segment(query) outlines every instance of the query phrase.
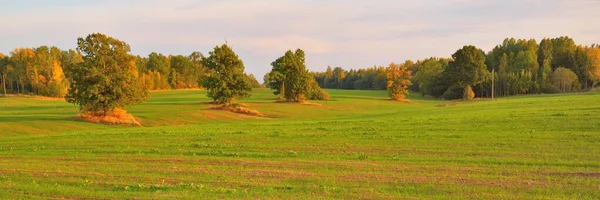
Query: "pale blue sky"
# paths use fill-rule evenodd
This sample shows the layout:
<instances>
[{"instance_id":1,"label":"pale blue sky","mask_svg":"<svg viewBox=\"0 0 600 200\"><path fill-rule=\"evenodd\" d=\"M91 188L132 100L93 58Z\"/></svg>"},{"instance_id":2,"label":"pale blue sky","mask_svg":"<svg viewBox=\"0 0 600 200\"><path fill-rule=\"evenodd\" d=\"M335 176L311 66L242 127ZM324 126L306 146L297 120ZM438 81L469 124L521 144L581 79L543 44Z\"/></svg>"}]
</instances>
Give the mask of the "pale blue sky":
<instances>
[{"instance_id":1,"label":"pale blue sky","mask_svg":"<svg viewBox=\"0 0 600 200\"><path fill-rule=\"evenodd\" d=\"M168 54L189 54L193 51L200 51L205 54L213 47L227 40L244 61L247 72L255 74L260 80L264 73L270 70L270 63L289 49L302 48L307 54L307 63L310 70L324 70L328 65L349 68L361 68L376 65L386 65L392 61L399 62L409 59L415 60L433 56L448 57L459 48L467 44L474 45L487 51L507 37L539 39L564 35L572 37L580 44L600 43L600 0L411 0L297 0L293 1L275 0L210 0L202 1L180 0L51 0L0 0L0 52L7 54L13 49L19 47L56 46L63 49L74 48L77 37L84 37L91 32L100 32L130 43L134 55L147 55L153 51Z\"/></svg>"}]
</instances>

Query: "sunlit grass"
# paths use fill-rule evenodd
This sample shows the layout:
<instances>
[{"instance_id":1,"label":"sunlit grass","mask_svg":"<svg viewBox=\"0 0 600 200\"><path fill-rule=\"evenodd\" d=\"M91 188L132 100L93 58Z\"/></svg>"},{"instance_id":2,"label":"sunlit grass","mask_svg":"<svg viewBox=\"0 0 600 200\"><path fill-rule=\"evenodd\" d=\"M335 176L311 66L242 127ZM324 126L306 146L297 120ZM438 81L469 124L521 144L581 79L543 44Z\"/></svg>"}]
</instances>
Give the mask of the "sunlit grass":
<instances>
[{"instance_id":1,"label":"sunlit grass","mask_svg":"<svg viewBox=\"0 0 600 200\"><path fill-rule=\"evenodd\" d=\"M530 199L534 198L569 199L600 199L600 93L521 96L471 102L454 102L423 99L412 93L410 103L400 103L386 100L386 91L353 91L331 90L332 101L317 102L322 106L274 103L274 96L267 90L254 91L253 97L242 102L267 115L269 119L246 117L238 114L209 109L204 91L188 91L151 92L148 102L129 108L129 112L139 118L146 127L116 127L73 121L77 108L64 102L24 98L0 98L0 198L32 198L39 197L62 198L253 198L380 198L469 198Z\"/></svg>"}]
</instances>

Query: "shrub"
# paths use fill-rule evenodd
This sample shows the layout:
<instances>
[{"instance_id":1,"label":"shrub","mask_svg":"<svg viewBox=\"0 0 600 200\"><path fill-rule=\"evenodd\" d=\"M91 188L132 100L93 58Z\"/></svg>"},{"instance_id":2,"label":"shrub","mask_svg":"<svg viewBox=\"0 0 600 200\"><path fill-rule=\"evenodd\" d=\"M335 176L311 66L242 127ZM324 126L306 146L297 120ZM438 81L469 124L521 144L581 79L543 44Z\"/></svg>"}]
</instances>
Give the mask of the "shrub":
<instances>
[{"instance_id":1,"label":"shrub","mask_svg":"<svg viewBox=\"0 0 600 200\"><path fill-rule=\"evenodd\" d=\"M465 87L465 88L463 92L463 100L473 100L475 96L475 94L470 86L469 86Z\"/></svg>"}]
</instances>

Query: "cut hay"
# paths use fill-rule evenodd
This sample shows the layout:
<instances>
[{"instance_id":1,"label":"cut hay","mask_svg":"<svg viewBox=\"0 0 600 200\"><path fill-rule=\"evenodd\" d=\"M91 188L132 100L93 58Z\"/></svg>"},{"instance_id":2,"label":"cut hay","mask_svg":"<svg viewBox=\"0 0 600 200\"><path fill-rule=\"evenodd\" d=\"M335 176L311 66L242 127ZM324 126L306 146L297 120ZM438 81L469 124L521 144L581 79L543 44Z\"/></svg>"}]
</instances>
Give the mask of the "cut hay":
<instances>
[{"instance_id":1,"label":"cut hay","mask_svg":"<svg viewBox=\"0 0 600 200\"><path fill-rule=\"evenodd\" d=\"M226 107L226 111L227 110L231 112L248 115L256 116L261 117L262 117L266 116L258 111L250 109L240 106L236 107Z\"/></svg>"},{"instance_id":2,"label":"cut hay","mask_svg":"<svg viewBox=\"0 0 600 200\"><path fill-rule=\"evenodd\" d=\"M112 125L122 125L139 126L143 126L133 115L129 114L123 109L116 109L105 115L100 115L96 113L90 112L81 113L77 115L77 119L83 121L95 123L107 124Z\"/></svg>"},{"instance_id":3,"label":"cut hay","mask_svg":"<svg viewBox=\"0 0 600 200\"><path fill-rule=\"evenodd\" d=\"M222 110L224 110L229 111L235 113L241 114L254 116L261 117L265 117L265 115L260 112L256 110L253 110L245 107L249 105L243 104L232 104L228 105L224 104L214 104L208 107L211 109Z\"/></svg>"},{"instance_id":4,"label":"cut hay","mask_svg":"<svg viewBox=\"0 0 600 200\"><path fill-rule=\"evenodd\" d=\"M306 101L305 100L303 101L298 102L294 101L284 100L277 100L279 101L275 101L275 103L288 103L292 104L309 105L318 106L322 106L322 104Z\"/></svg>"},{"instance_id":5,"label":"cut hay","mask_svg":"<svg viewBox=\"0 0 600 200\"><path fill-rule=\"evenodd\" d=\"M322 104L311 102L306 101L299 103L302 105L307 105L318 106L322 106Z\"/></svg>"}]
</instances>

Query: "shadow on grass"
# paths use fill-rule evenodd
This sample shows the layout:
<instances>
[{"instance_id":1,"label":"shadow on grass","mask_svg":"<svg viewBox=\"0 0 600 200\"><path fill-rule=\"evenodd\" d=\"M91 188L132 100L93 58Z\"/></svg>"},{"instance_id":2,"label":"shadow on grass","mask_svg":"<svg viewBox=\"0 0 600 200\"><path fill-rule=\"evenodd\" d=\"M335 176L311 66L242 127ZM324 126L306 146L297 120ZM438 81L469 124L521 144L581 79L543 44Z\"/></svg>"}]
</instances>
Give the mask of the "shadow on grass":
<instances>
[{"instance_id":1,"label":"shadow on grass","mask_svg":"<svg viewBox=\"0 0 600 200\"><path fill-rule=\"evenodd\" d=\"M73 116L0 116L0 122L22 122L41 121L74 121Z\"/></svg>"}]
</instances>

